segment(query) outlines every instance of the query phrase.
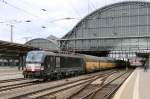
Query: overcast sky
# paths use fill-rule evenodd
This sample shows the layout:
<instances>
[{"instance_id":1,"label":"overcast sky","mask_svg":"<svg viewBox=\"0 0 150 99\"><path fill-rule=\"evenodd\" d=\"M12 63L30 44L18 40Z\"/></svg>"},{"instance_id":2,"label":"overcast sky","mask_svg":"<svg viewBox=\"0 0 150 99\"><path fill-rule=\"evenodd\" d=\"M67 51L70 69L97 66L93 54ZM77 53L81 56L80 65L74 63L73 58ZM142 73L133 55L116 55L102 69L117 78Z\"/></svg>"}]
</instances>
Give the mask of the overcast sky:
<instances>
[{"instance_id":1,"label":"overcast sky","mask_svg":"<svg viewBox=\"0 0 150 99\"><path fill-rule=\"evenodd\" d=\"M124 1L126 0L0 0L0 40L9 41L10 41L10 24L14 24L13 32L14 36L13 38L15 43L24 43L25 41L24 37L29 37L30 39L39 38L45 38L49 36L49 35L53 35L59 38L60 38L67 33L83 18L89 13L93 11L106 5L113 4L111 3ZM62 19L67 17L75 18L77 19L67 20L62 20ZM143 1L150 1L148 0L141 0ZM32 22L25 22L29 20ZM47 28L42 28L42 27L46 27ZM127 1L131 1L133 0L129 0ZM140 0L136 0L139 1L141 1ZM89 8L88 6L89 3Z\"/></svg>"}]
</instances>

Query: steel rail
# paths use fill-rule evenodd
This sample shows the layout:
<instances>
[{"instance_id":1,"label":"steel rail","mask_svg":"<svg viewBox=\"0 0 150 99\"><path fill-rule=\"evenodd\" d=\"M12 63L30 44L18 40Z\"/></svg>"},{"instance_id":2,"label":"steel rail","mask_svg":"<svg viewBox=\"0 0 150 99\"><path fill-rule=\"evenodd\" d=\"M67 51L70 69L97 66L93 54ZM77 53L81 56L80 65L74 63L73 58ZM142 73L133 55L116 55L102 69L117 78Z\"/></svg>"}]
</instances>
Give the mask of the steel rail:
<instances>
[{"instance_id":1,"label":"steel rail","mask_svg":"<svg viewBox=\"0 0 150 99\"><path fill-rule=\"evenodd\" d=\"M101 90L105 87L110 84L124 75L128 73L129 72L126 72L122 74L112 80L107 83L103 85L99 88L96 89L90 93L87 94L80 98L81 99L86 99L87 98L92 99L93 96L94 98L94 96L97 92Z\"/></svg>"},{"instance_id":2,"label":"steel rail","mask_svg":"<svg viewBox=\"0 0 150 99\"><path fill-rule=\"evenodd\" d=\"M73 81L66 83L54 86L42 89L41 89L27 93L25 93L21 95L16 95L11 97L11 99L21 98L24 97L38 93L48 90L53 90L51 89L57 88L62 86L66 86L66 85L70 84L84 80L90 79L98 75L103 75L101 74L97 74L95 75L90 77L84 78L79 80ZM114 70L113 69L113 71L114 71ZM116 70L115 69L115 71L116 71ZM109 70L109 72L110 72L110 71ZM112 72L112 71L111 70L111 72ZM108 73L108 72L107 71L107 73Z\"/></svg>"},{"instance_id":3,"label":"steel rail","mask_svg":"<svg viewBox=\"0 0 150 99\"><path fill-rule=\"evenodd\" d=\"M129 76L126 77L114 90L107 94L108 95L104 98L106 99L110 99L110 97L112 97L121 86L126 80L130 75L131 74L130 72Z\"/></svg>"},{"instance_id":4,"label":"steel rail","mask_svg":"<svg viewBox=\"0 0 150 99\"><path fill-rule=\"evenodd\" d=\"M64 91L68 89L73 88L79 85L87 83L88 84L89 84L94 81L100 78L107 77L107 76L112 74L116 72L110 72L109 74L107 73L103 75L98 75L100 76L97 75L94 77L86 81L84 81L80 83L67 87L63 88L59 90L54 91L49 93L46 93L46 94L33 97L28 97L33 99L42 98L43 96L55 94L59 92ZM72 85L74 83L73 81ZM76 81L75 83L77 83ZM97 77L96 78L96 76L97 76Z\"/></svg>"},{"instance_id":5,"label":"steel rail","mask_svg":"<svg viewBox=\"0 0 150 99\"><path fill-rule=\"evenodd\" d=\"M26 82L18 84L14 84L6 86L4 86L0 87L0 93L4 91L13 89L23 87L34 85L39 84L39 83L35 81L30 81L32 82Z\"/></svg>"},{"instance_id":6,"label":"steel rail","mask_svg":"<svg viewBox=\"0 0 150 99\"><path fill-rule=\"evenodd\" d=\"M0 80L0 83L4 83L17 81L22 80L26 80L23 78L15 78L17 79L12 79L4 80Z\"/></svg>"},{"instance_id":7,"label":"steel rail","mask_svg":"<svg viewBox=\"0 0 150 99\"><path fill-rule=\"evenodd\" d=\"M93 82L94 82L94 80L92 81L86 85L76 93L75 93L68 97L68 99L70 99L81 92ZM110 73L106 74L106 76L102 77L102 81L100 85L102 85L106 79L107 78L113 74L117 72L111 72L113 73L108 74Z\"/></svg>"}]
</instances>

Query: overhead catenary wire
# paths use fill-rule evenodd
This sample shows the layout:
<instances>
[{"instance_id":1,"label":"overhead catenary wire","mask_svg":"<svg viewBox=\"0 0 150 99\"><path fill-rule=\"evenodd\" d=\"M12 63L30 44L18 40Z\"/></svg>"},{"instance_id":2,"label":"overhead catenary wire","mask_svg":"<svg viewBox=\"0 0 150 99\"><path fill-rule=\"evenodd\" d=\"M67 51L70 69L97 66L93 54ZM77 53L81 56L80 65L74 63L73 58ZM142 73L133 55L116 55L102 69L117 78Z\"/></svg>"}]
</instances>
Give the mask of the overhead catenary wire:
<instances>
[{"instance_id":1,"label":"overhead catenary wire","mask_svg":"<svg viewBox=\"0 0 150 99\"><path fill-rule=\"evenodd\" d=\"M51 20L50 23L51 23L59 21L68 20L82 20L79 18L67 17L63 18L62 18Z\"/></svg>"},{"instance_id":2,"label":"overhead catenary wire","mask_svg":"<svg viewBox=\"0 0 150 99\"><path fill-rule=\"evenodd\" d=\"M90 3L89 1L88 9L88 13L90 13L90 11L94 9L90 4Z\"/></svg>"},{"instance_id":3,"label":"overhead catenary wire","mask_svg":"<svg viewBox=\"0 0 150 99\"><path fill-rule=\"evenodd\" d=\"M61 18L50 21L50 23L52 23L58 25L54 22L60 21L69 20L82 20L79 18L67 17L63 18ZM58 26L61 28L68 31L68 29L67 28L63 26Z\"/></svg>"},{"instance_id":4,"label":"overhead catenary wire","mask_svg":"<svg viewBox=\"0 0 150 99\"><path fill-rule=\"evenodd\" d=\"M5 0L0 0L0 2L1 2L7 5L8 6L9 6L23 12L27 14L35 17L35 18L39 17L37 18L41 18L41 17L34 14L30 12L28 12L28 11L18 7L10 3ZM27 22L27 23L31 22L31 20L27 20L23 21L13 20L13 23L12 20L8 21L3 21L1 22L0 20L0 23L11 24L16 23L20 23ZM33 21L33 20L32 19L32 21ZM43 26L42 27L43 29Z\"/></svg>"},{"instance_id":5,"label":"overhead catenary wire","mask_svg":"<svg viewBox=\"0 0 150 99\"><path fill-rule=\"evenodd\" d=\"M89 6L90 8L89 1L89 0L87 2L87 10L89 15L89 8L90 10Z\"/></svg>"},{"instance_id":6,"label":"overhead catenary wire","mask_svg":"<svg viewBox=\"0 0 150 99\"><path fill-rule=\"evenodd\" d=\"M70 0L68 0L68 3L70 6L78 16L79 17L81 17L80 13L78 11L73 5Z\"/></svg>"},{"instance_id":7,"label":"overhead catenary wire","mask_svg":"<svg viewBox=\"0 0 150 99\"><path fill-rule=\"evenodd\" d=\"M87 8L88 14L89 14L91 10L95 10L96 8L94 4L91 0L89 0L87 1L88 5L87 3Z\"/></svg>"},{"instance_id":8,"label":"overhead catenary wire","mask_svg":"<svg viewBox=\"0 0 150 99\"><path fill-rule=\"evenodd\" d=\"M93 1L89 0L91 1L89 1L93 9L96 9L95 4L94 5Z\"/></svg>"},{"instance_id":9,"label":"overhead catenary wire","mask_svg":"<svg viewBox=\"0 0 150 99\"><path fill-rule=\"evenodd\" d=\"M0 2L1 2L11 7L21 11L32 16L37 17L35 18L40 17L36 15L30 12L29 12L26 10L20 8L4 0L0 0Z\"/></svg>"},{"instance_id":10,"label":"overhead catenary wire","mask_svg":"<svg viewBox=\"0 0 150 99\"><path fill-rule=\"evenodd\" d=\"M41 7L37 5L32 3L32 4L26 0L22 0L21 2L25 5L29 7L29 8L34 6L34 9L38 9L40 11L45 12L43 13L47 12L52 13L50 12L46 9L45 8L41 8ZM43 16L38 16L41 17Z\"/></svg>"}]
</instances>

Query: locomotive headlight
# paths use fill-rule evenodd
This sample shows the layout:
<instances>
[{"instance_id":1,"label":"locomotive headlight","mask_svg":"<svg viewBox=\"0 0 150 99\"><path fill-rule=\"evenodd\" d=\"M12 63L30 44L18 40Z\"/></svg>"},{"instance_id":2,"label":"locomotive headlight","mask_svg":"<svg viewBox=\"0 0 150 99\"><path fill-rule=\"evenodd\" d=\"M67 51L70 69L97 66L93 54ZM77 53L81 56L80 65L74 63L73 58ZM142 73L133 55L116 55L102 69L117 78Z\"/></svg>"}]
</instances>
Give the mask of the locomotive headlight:
<instances>
[{"instance_id":1,"label":"locomotive headlight","mask_svg":"<svg viewBox=\"0 0 150 99\"><path fill-rule=\"evenodd\" d=\"M44 66L41 66L41 70L44 70Z\"/></svg>"}]
</instances>

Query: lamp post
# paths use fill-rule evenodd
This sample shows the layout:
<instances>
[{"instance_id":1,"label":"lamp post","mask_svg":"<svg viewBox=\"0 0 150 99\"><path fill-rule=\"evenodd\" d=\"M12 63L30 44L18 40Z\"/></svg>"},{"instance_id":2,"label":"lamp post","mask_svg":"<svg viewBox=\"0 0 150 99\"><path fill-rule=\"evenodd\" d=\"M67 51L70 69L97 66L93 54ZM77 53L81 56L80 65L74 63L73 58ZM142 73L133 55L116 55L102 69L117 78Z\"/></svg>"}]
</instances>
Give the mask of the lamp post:
<instances>
[{"instance_id":1,"label":"lamp post","mask_svg":"<svg viewBox=\"0 0 150 99\"><path fill-rule=\"evenodd\" d=\"M11 32L10 30L11 34L10 37L10 41L13 42L13 29L14 25L10 24Z\"/></svg>"},{"instance_id":2,"label":"lamp post","mask_svg":"<svg viewBox=\"0 0 150 99\"><path fill-rule=\"evenodd\" d=\"M10 42L13 42L13 31L14 25L12 24L7 24L5 25L10 26Z\"/></svg>"},{"instance_id":3,"label":"lamp post","mask_svg":"<svg viewBox=\"0 0 150 99\"><path fill-rule=\"evenodd\" d=\"M5 24L9 26L10 26L10 42L13 42L13 36L14 24ZM21 23L24 21L17 21L15 19L15 23ZM26 20L26 21L23 22L26 22L28 23L32 21L29 20ZM3 23L5 23L4 21Z\"/></svg>"}]
</instances>

